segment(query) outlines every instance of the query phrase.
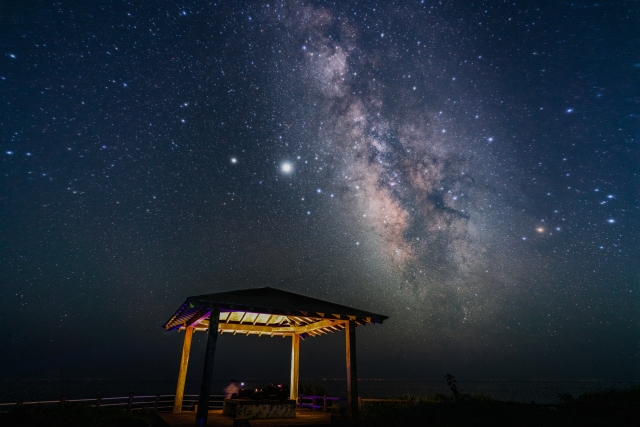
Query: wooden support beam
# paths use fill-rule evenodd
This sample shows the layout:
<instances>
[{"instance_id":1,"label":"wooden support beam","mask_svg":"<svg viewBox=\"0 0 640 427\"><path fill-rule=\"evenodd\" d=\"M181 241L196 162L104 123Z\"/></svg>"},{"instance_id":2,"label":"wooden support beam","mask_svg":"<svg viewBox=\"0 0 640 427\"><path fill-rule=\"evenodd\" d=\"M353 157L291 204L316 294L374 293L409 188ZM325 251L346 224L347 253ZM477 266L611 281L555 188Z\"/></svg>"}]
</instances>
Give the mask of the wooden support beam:
<instances>
[{"instance_id":1,"label":"wooden support beam","mask_svg":"<svg viewBox=\"0 0 640 427\"><path fill-rule=\"evenodd\" d=\"M348 320L346 324L345 334L346 338L346 357L347 379L347 394L348 400L347 413L349 418L352 423L356 423L359 419L358 406L357 362L356 355L356 337L355 333L356 325L353 320Z\"/></svg>"},{"instance_id":2,"label":"wooden support beam","mask_svg":"<svg viewBox=\"0 0 640 427\"><path fill-rule=\"evenodd\" d=\"M302 324L304 322L300 317L296 316L289 316L291 320L292 319L294 320L298 323Z\"/></svg>"},{"instance_id":3,"label":"wooden support beam","mask_svg":"<svg viewBox=\"0 0 640 427\"><path fill-rule=\"evenodd\" d=\"M334 327L338 325L337 321L325 320L321 320L321 321L301 326L290 326L286 327L261 325L218 323L218 330L222 332L247 333L247 332L256 333L271 333L288 336L290 335L310 332L329 327ZM205 325L205 322L200 323Z\"/></svg>"},{"instance_id":4,"label":"wooden support beam","mask_svg":"<svg viewBox=\"0 0 640 427\"><path fill-rule=\"evenodd\" d=\"M309 324L302 326L295 327L291 328L294 329L296 333L301 333L308 332L330 326L334 325L337 323L335 321L327 320L323 320Z\"/></svg>"},{"instance_id":5,"label":"wooden support beam","mask_svg":"<svg viewBox=\"0 0 640 427\"><path fill-rule=\"evenodd\" d=\"M186 327L180 365L175 395L173 411L176 414L181 413L187 371L191 345L194 328L190 327Z\"/></svg>"},{"instance_id":6,"label":"wooden support beam","mask_svg":"<svg viewBox=\"0 0 640 427\"><path fill-rule=\"evenodd\" d=\"M290 399L297 401L298 397L299 366L299 357L300 335L295 333L292 337L291 369L290 382Z\"/></svg>"},{"instance_id":7,"label":"wooden support beam","mask_svg":"<svg viewBox=\"0 0 640 427\"><path fill-rule=\"evenodd\" d=\"M198 313L186 322L186 327L195 327L209 316L209 314L207 310L205 310Z\"/></svg>"},{"instance_id":8,"label":"wooden support beam","mask_svg":"<svg viewBox=\"0 0 640 427\"><path fill-rule=\"evenodd\" d=\"M208 336L202 381L195 423L195 427L206 427L207 423L209 404L213 374L213 369L218 333L218 329L220 309L217 305L210 307L210 315Z\"/></svg>"},{"instance_id":9,"label":"wooden support beam","mask_svg":"<svg viewBox=\"0 0 640 427\"><path fill-rule=\"evenodd\" d=\"M255 333L275 333L279 335L292 335L295 331L291 328L282 328L278 327L257 325L245 324L234 324L220 323L218 327L219 331L225 332L244 333L250 332Z\"/></svg>"}]
</instances>

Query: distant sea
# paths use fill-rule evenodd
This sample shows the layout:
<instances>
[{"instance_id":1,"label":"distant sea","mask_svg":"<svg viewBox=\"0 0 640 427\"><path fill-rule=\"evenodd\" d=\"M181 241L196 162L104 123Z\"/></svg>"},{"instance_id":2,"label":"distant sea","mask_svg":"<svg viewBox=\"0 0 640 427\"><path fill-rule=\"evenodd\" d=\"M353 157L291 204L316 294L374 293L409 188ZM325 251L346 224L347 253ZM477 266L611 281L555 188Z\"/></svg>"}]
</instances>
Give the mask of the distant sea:
<instances>
[{"instance_id":1,"label":"distant sea","mask_svg":"<svg viewBox=\"0 0 640 427\"><path fill-rule=\"evenodd\" d=\"M95 379L28 379L18 380L0 379L0 402L56 400L63 394L69 399L91 398L99 395L106 397L127 396L130 391L138 395L175 394L175 380L117 380ZM472 381L458 380L458 390L462 393L479 393L489 395L497 399L521 402L557 403L559 393L569 393L575 397L585 392L612 389L621 389L640 384L636 382L587 380L573 381L510 381L498 380ZM438 393L450 393L444 380L430 381L390 380L359 380L359 396L367 398L390 398L408 394L413 395L432 395ZM330 396L346 397L346 382L342 380L325 380L302 381L324 386ZM268 384L271 380L245 380L245 388L259 387ZM199 382L187 382L185 394L198 394ZM228 382L214 382L211 394L221 393Z\"/></svg>"}]
</instances>

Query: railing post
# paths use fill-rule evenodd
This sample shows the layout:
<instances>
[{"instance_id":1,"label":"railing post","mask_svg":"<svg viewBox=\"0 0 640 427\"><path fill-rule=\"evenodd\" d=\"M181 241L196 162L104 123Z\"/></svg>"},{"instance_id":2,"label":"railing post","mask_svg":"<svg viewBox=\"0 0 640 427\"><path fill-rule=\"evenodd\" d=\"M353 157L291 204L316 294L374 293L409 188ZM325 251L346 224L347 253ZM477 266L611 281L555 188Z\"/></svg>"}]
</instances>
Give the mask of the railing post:
<instances>
[{"instance_id":1,"label":"railing post","mask_svg":"<svg viewBox=\"0 0 640 427\"><path fill-rule=\"evenodd\" d=\"M99 408L101 406L101 402L102 398L101 395L98 395L96 399L96 408Z\"/></svg>"},{"instance_id":2,"label":"railing post","mask_svg":"<svg viewBox=\"0 0 640 427\"><path fill-rule=\"evenodd\" d=\"M128 411L131 412L132 410L132 408L134 393L132 392L129 393L128 404Z\"/></svg>"},{"instance_id":3,"label":"railing post","mask_svg":"<svg viewBox=\"0 0 640 427\"><path fill-rule=\"evenodd\" d=\"M326 393L323 397L323 412L326 412L327 410L327 398Z\"/></svg>"},{"instance_id":4,"label":"railing post","mask_svg":"<svg viewBox=\"0 0 640 427\"><path fill-rule=\"evenodd\" d=\"M64 407L65 402L66 398L66 397L63 393L60 397L60 406L63 407Z\"/></svg>"},{"instance_id":5,"label":"railing post","mask_svg":"<svg viewBox=\"0 0 640 427\"><path fill-rule=\"evenodd\" d=\"M358 411L361 411L362 409L362 401L360 396L358 396Z\"/></svg>"},{"instance_id":6,"label":"railing post","mask_svg":"<svg viewBox=\"0 0 640 427\"><path fill-rule=\"evenodd\" d=\"M156 412L158 411L159 407L160 394L158 392L156 395L155 404L155 408Z\"/></svg>"}]
</instances>

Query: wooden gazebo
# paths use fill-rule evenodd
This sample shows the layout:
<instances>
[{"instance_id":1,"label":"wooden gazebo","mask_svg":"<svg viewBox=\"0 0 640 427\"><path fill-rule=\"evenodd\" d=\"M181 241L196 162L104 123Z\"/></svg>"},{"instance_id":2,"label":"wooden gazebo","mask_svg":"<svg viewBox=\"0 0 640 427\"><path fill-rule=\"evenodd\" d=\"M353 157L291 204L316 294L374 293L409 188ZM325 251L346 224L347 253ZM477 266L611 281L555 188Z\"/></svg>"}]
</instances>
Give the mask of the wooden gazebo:
<instances>
[{"instance_id":1,"label":"wooden gazebo","mask_svg":"<svg viewBox=\"0 0 640 427\"><path fill-rule=\"evenodd\" d=\"M357 365L356 360L356 343L355 330L356 326L372 323L382 324L387 316L373 313L290 292L268 287L263 287L202 295L189 297L163 326L166 331L174 330L185 331L185 335L175 396L174 413L181 412L189 356L193 331L208 331L208 336L203 375L196 418L196 426L205 426L207 422L208 410L213 374L213 366L218 334L213 332L266 336L292 336L292 348L290 388L290 398L296 400L298 396L299 350L300 340L342 330L346 331L346 351L348 414L351 419L358 419Z\"/></svg>"}]
</instances>

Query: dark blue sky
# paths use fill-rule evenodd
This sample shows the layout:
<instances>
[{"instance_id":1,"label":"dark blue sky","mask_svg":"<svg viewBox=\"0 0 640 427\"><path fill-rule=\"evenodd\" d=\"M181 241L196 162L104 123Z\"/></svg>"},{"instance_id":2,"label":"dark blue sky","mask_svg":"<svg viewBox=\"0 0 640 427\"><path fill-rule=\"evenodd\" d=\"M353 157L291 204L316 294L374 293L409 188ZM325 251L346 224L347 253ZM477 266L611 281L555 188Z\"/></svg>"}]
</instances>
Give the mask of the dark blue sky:
<instances>
[{"instance_id":1,"label":"dark blue sky","mask_svg":"<svg viewBox=\"0 0 640 427\"><path fill-rule=\"evenodd\" d=\"M5 332L0 335L0 374L19 378L44 376L173 378L177 369L181 337L160 327L188 295L259 286L272 286L386 314L391 319L383 326L358 329L361 378L439 378L448 371L462 378L572 378L639 379L639 270L640 6L638 2L514 1L312 2L66 2L0 3L0 316ZM288 343L264 339L222 337L217 363L221 378L286 376ZM302 378L343 377L341 335L303 342ZM192 367L201 363L202 342L195 345ZM325 344L337 363L321 363ZM260 354L263 365L251 363L253 354Z\"/></svg>"}]
</instances>

